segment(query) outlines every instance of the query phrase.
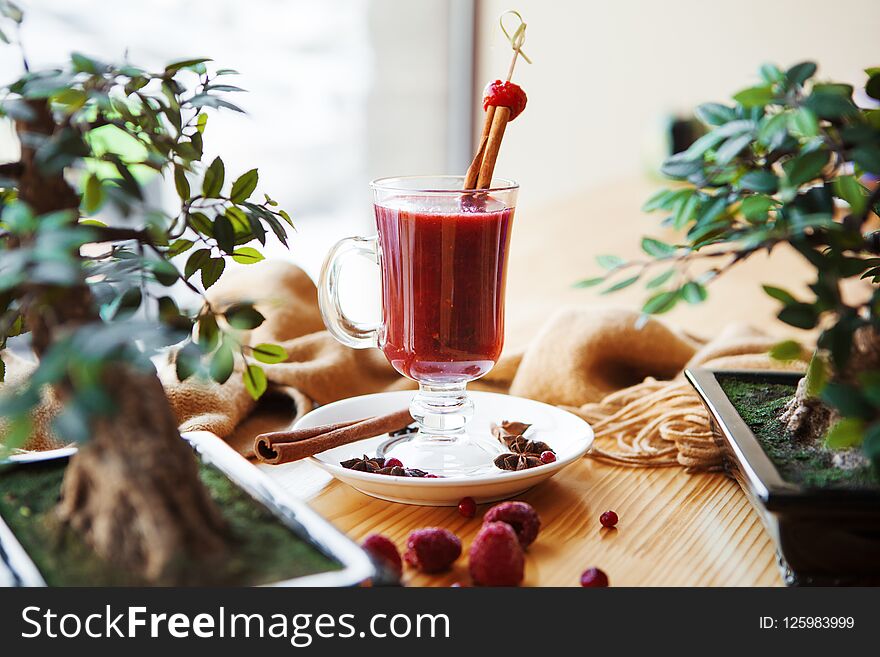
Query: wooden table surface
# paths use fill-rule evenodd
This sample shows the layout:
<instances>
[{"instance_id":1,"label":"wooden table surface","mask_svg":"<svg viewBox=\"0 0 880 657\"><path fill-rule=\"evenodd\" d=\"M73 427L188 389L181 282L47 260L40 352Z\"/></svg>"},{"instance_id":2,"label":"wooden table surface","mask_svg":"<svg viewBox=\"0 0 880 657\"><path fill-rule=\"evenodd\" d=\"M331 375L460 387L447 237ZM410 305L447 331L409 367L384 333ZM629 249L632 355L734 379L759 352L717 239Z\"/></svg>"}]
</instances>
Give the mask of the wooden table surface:
<instances>
[{"instance_id":1,"label":"wooden table surface","mask_svg":"<svg viewBox=\"0 0 880 657\"><path fill-rule=\"evenodd\" d=\"M721 474L688 475L681 468L637 469L605 465L586 458L519 497L536 507L543 524L538 540L528 549L525 586L578 586L581 571L595 565L607 573L613 586L732 586L781 585L771 541L738 485ZM631 288L618 297L600 297L591 291L571 289L572 282L595 274L594 256L603 253L636 256L641 234L663 237L655 221L638 210L654 187L645 181L626 181L552 207L530 207L521 199L515 224L508 283L507 345L523 346L547 315L562 304L637 306L645 291ZM357 542L372 531L385 534L402 547L410 530L428 526L446 527L461 537L465 551L478 530L486 506L479 507L477 517L465 520L455 509L411 506L375 500L338 482L308 462L263 468L284 487L304 500ZM777 307L760 292L759 283L771 283L797 291L808 271L795 254L780 252L771 261L763 257L740 266L712 287L710 301L701 306L686 306L669 314L670 322L708 338L731 321L746 321L773 334L787 331L773 319ZM442 586L469 581L464 557L450 573L428 576L406 569L406 584ZM238 435L247 437L279 424L280 418L254 417L239 428ZM610 508L621 517L617 529L602 529L598 516Z\"/></svg>"}]
</instances>

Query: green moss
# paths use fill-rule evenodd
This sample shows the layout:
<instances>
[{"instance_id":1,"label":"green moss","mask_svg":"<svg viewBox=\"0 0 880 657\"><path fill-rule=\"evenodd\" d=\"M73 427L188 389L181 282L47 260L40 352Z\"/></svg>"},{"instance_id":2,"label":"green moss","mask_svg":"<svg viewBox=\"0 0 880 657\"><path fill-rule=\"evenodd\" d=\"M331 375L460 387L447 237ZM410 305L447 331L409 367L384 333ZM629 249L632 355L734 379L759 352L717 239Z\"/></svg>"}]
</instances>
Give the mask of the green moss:
<instances>
[{"instance_id":1,"label":"green moss","mask_svg":"<svg viewBox=\"0 0 880 657\"><path fill-rule=\"evenodd\" d=\"M145 584L129 572L99 558L72 532L60 526L54 515L66 464L62 461L16 467L0 472L0 514L29 554L46 581L50 586L116 586ZM215 469L203 464L200 468L200 476L229 524L232 536L232 547L222 564L212 570L210 578L198 583L209 585L255 585L271 583L296 577L339 569L341 565L324 555L281 523L266 509Z\"/></svg>"},{"instance_id":2,"label":"green moss","mask_svg":"<svg viewBox=\"0 0 880 657\"><path fill-rule=\"evenodd\" d=\"M795 439L779 419L782 409L795 392L795 385L760 382L737 377L718 376L718 381L734 407L752 431L782 477L786 481L809 488L880 488L880 483L870 465L847 470L836 467L832 461L833 451L825 448L821 442L808 442Z\"/></svg>"}]
</instances>

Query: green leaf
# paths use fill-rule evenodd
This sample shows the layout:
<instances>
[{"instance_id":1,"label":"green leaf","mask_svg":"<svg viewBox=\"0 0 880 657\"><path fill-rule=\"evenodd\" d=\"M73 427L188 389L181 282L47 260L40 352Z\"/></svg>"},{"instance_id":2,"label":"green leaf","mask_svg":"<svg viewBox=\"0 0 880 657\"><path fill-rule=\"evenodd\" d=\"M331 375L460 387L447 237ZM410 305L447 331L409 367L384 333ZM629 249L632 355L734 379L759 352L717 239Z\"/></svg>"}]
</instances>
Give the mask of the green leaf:
<instances>
[{"instance_id":1,"label":"green leaf","mask_svg":"<svg viewBox=\"0 0 880 657\"><path fill-rule=\"evenodd\" d=\"M698 304L704 301L708 297L708 293L705 287L701 284L695 281L690 281L681 288L681 296L688 304Z\"/></svg>"},{"instance_id":2,"label":"green leaf","mask_svg":"<svg viewBox=\"0 0 880 657\"><path fill-rule=\"evenodd\" d=\"M795 65L788 69L785 75L790 84L797 85L802 85L815 74L817 67L815 63L807 61Z\"/></svg>"},{"instance_id":3,"label":"green leaf","mask_svg":"<svg viewBox=\"0 0 880 657\"><path fill-rule=\"evenodd\" d=\"M247 390L254 400L259 399L265 391L267 387L267 381L265 373L259 365L249 364L243 373L243 380Z\"/></svg>"},{"instance_id":4,"label":"green leaf","mask_svg":"<svg viewBox=\"0 0 880 657\"><path fill-rule=\"evenodd\" d=\"M866 172L876 174L880 174L880 146L864 144L853 149L851 153L852 157L859 166Z\"/></svg>"},{"instance_id":5,"label":"green leaf","mask_svg":"<svg viewBox=\"0 0 880 657\"><path fill-rule=\"evenodd\" d=\"M760 66L759 73L761 77L766 83L770 84L784 80L785 76L781 70L775 65L771 63L765 63Z\"/></svg>"},{"instance_id":6,"label":"green leaf","mask_svg":"<svg viewBox=\"0 0 880 657\"><path fill-rule=\"evenodd\" d=\"M653 278L646 283L646 289L653 289L661 286L673 276L676 272L675 268L671 268Z\"/></svg>"},{"instance_id":7,"label":"green leaf","mask_svg":"<svg viewBox=\"0 0 880 657\"><path fill-rule=\"evenodd\" d=\"M785 323L798 328L807 329L815 328L818 322L818 314L816 310L812 305L804 303L796 303L787 306L780 311L777 316L779 320Z\"/></svg>"},{"instance_id":8,"label":"green leaf","mask_svg":"<svg viewBox=\"0 0 880 657\"><path fill-rule=\"evenodd\" d=\"M198 346L192 342L188 342L177 354L175 360L175 367L177 376L179 381L184 381L194 374L198 371L201 357L201 352Z\"/></svg>"},{"instance_id":9,"label":"green leaf","mask_svg":"<svg viewBox=\"0 0 880 657\"><path fill-rule=\"evenodd\" d=\"M630 286L639 280L640 277L637 275L630 278L625 279L616 283L612 285L608 288L602 291L601 294L607 294L612 293Z\"/></svg>"},{"instance_id":10,"label":"green leaf","mask_svg":"<svg viewBox=\"0 0 880 657\"><path fill-rule=\"evenodd\" d=\"M845 97L837 94L819 93L813 93L804 101L804 105L816 114L818 118L833 120L852 115L856 115L860 112L851 99Z\"/></svg>"},{"instance_id":11,"label":"green leaf","mask_svg":"<svg viewBox=\"0 0 880 657\"><path fill-rule=\"evenodd\" d=\"M643 205L641 209L644 212L650 212L659 209L668 209L667 204L670 200L675 195L675 191L666 189L661 189L653 194Z\"/></svg>"},{"instance_id":12,"label":"green leaf","mask_svg":"<svg viewBox=\"0 0 880 657\"><path fill-rule=\"evenodd\" d=\"M763 85L749 88L743 90L734 95L733 98L737 103L747 108L764 106L770 103L774 100L774 93L772 85Z\"/></svg>"},{"instance_id":13,"label":"green leaf","mask_svg":"<svg viewBox=\"0 0 880 657\"><path fill-rule=\"evenodd\" d=\"M827 384L822 392L821 399L831 406L839 410L842 415L853 418L873 419L876 412L872 405L864 398L859 389L853 386L832 381Z\"/></svg>"},{"instance_id":14,"label":"green leaf","mask_svg":"<svg viewBox=\"0 0 880 657\"><path fill-rule=\"evenodd\" d=\"M825 150L818 150L802 154L784 164L783 168L790 182L794 186L799 186L818 177L827 163L830 157L830 153Z\"/></svg>"},{"instance_id":15,"label":"green leaf","mask_svg":"<svg viewBox=\"0 0 880 657\"><path fill-rule=\"evenodd\" d=\"M779 113L767 116L761 119L760 125L757 138L760 143L766 146L771 150L775 150L782 144L786 137L789 119L789 113L785 112L779 112Z\"/></svg>"},{"instance_id":16,"label":"green leaf","mask_svg":"<svg viewBox=\"0 0 880 657\"><path fill-rule=\"evenodd\" d=\"M693 160L686 157L684 153L680 153L667 158L661 166L661 174L668 177L676 179L684 179L703 170L703 162L700 160Z\"/></svg>"},{"instance_id":17,"label":"green leaf","mask_svg":"<svg viewBox=\"0 0 880 657\"><path fill-rule=\"evenodd\" d=\"M264 256L257 250L251 247L242 247L234 250L232 257L234 261L240 264L252 264L264 260Z\"/></svg>"},{"instance_id":18,"label":"green leaf","mask_svg":"<svg viewBox=\"0 0 880 657\"><path fill-rule=\"evenodd\" d=\"M772 198L761 194L757 194L744 198L741 204L740 209L744 217L751 222L759 222L766 219L770 209L774 207L776 203Z\"/></svg>"},{"instance_id":19,"label":"green leaf","mask_svg":"<svg viewBox=\"0 0 880 657\"><path fill-rule=\"evenodd\" d=\"M208 262L210 258L210 249L202 248L192 253L188 258L184 268L184 278L188 280Z\"/></svg>"},{"instance_id":20,"label":"green leaf","mask_svg":"<svg viewBox=\"0 0 880 657\"><path fill-rule=\"evenodd\" d=\"M210 58L194 58L174 62L167 65L165 69L166 74L170 74L182 69L190 69L201 64L212 61L214 61Z\"/></svg>"},{"instance_id":21,"label":"green leaf","mask_svg":"<svg viewBox=\"0 0 880 657\"><path fill-rule=\"evenodd\" d=\"M185 170L179 166L174 166L174 178L176 190L180 199L185 202L190 199L190 186L185 174Z\"/></svg>"},{"instance_id":22,"label":"green leaf","mask_svg":"<svg viewBox=\"0 0 880 657\"><path fill-rule=\"evenodd\" d=\"M797 341L791 340L786 340L773 345L769 351L770 357L776 360L783 361L790 361L795 360L801 357L803 350L801 345Z\"/></svg>"},{"instance_id":23,"label":"green leaf","mask_svg":"<svg viewBox=\"0 0 880 657\"><path fill-rule=\"evenodd\" d=\"M247 200L256 188L258 181L258 169L253 169L248 171L238 178L233 184L230 198L235 203L240 203Z\"/></svg>"},{"instance_id":24,"label":"green leaf","mask_svg":"<svg viewBox=\"0 0 880 657\"><path fill-rule=\"evenodd\" d=\"M689 224L694 218L699 201L699 195L691 193L682 201L678 203L672 216L672 224L675 229L680 230Z\"/></svg>"},{"instance_id":25,"label":"green leaf","mask_svg":"<svg viewBox=\"0 0 880 657\"><path fill-rule=\"evenodd\" d=\"M732 137L723 143L718 149L715 154L715 158L717 163L722 165L730 162L744 149L752 143L753 139L752 134L742 134L736 137Z\"/></svg>"},{"instance_id":26,"label":"green leaf","mask_svg":"<svg viewBox=\"0 0 880 657\"><path fill-rule=\"evenodd\" d=\"M198 344L205 353L211 352L218 345L220 337L220 332L216 317L212 312L208 312L200 317L198 323Z\"/></svg>"},{"instance_id":27,"label":"green leaf","mask_svg":"<svg viewBox=\"0 0 880 657\"><path fill-rule=\"evenodd\" d=\"M678 249L674 246L668 244L656 239L648 237L644 237L641 242L641 248L646 254L655 258L663 258L671 256L675 254Z\"/></svg>"},{"instance_id":28,"label":"green leaf","mask_svg":"<svg viewBox=\"0 0 880 657\"><path fill-rule=\"evenodd\" d=\"M234 359L232 350L229 345L224 342L217 350L212 359L209 368L209 374L212 379L218 383L223 384L230 378L234 368Z\"/></svg>"},{"instance_id":29,"label":"green leaf","mask_svg":"<svg viewBox=\"0 0 880 657\"><path fill-rule=\"evenodd\" d=\"M803 137L810 138L818 136L819 127L818 120L813 111L806 107L801 107L789 115L789 124L791 131Z\"/></svg>"},{"instance_id":30,"label":"green leaf","mask_svg":"<svg viewBox=\"0 0 880 657\"><path fill-rule=\"evenodd\" d=\"M843 175L834 180L833 187L836 195L847 202L854 214L860 214L864 209L866 201L865 194L861 185L853 175Z\"/></svg>"},{"instance_id":31,"label":"green leaf","mask_svg":"<svg viewBox=\"0 0 880 657\"><path fill-rule=\"evenodd\" d=\"M202 188L203 195L208 198L216 198L221 193L225 177L225 167L223 162L218 155L211 163L205 173Z\"/></svg>"},{"instance_id":32,"label":"green leaf","mask_svg":"<svg viewBox=\"0 0 880 657\"><path fill-rule=\"evenodd\" d=\"M201 267L201 278L204 289L210 288L221 276L225 268L225 261L222 257L218 258L209 257Z\"/></svg>"},{"instance_id":33,"label":"green leaf","mask_svg":"<svg viewBox=\"0 0 880 657\"><path fill-rule=\"evenodd\" d=\"M229 219L225 215L220 215L215 218L213 225L213 234L218 246L223 252L228 254L232 253L235 247L235 232Z\"/></svg>"},{"instance_id":34,"label":"green leaf","mask_svg":"<svg viewBox=\"0 0 880 657\"><path fill-rule=\"evenodd\" d=\"M746 173L740 178L739 183L742 188L759 193L772 194L776 192L778 188L778 179L776 175L769 171L763 170L754 170Z\"/></svg>"},{"instance_id":35,"label":"green leaf","mask_svg":"<svg viewBox=\"0 0 880 657\"><path fill-rule=\"evenodd\" d=\"M880 72L875 72L869 79L865 87L866 94L872 98L880 100Z\"/></svg>"},{"instance_id":36,"label":"green leaf","mask_svg":"<svg viewBox=\"0 0 880 657\"><path fill-rule=\"evenodd\" d=\"M733 109L727 106L717 103L705 103L695 108L695 114L698 119L705 124L713 126L721 125L735 119L736 115Z\"/></svg>"},{"instance_id":37,"label":"green leaf","mask_svg":"<svg viewBox=\"0 0 880 657\"><path fill-rule=\"evenodd\" d=\"M105 196L102 184L100 180L96 175L93 174L88 176L84 187L82 203L84 211L88 214L94 214L100 209L103 204Z\"/></svg>"},{"instance_id":38,"label":"green leaf","mask_svg":"<svg viewBox=\"0 0 880 657\"><path fill-rule=\"evenodd\" d=\"M170 244L165 253L166 257L172 258L186 252L194 245L194 241L183 238L179 238Z\"/></svg>"},{"instance_id":39,"label":"green leaf","mask_svg":"<svg viewBox=\"0 0 880 657\"><path fill-rule=\"evenodd\" d=\"M241 330L248 330L253 329L261 325L265 319L264 316L251 305L247 304L236 304L227 309L224 313L227 322L234 328Z\"/></svg>"},{"instance_id":40,"label":"green leaf","mask_svg":"<svg viewBox=\"0 0 880 657\"><path fill-rule=\"evenodd\" d=\"M654 295L647 300L642 309L644 313L651 314L661 314L667 312L673 308L679 299L679 295L678 290L662 292Z\"/></svg>"},{"instance_id":41,"label":"green leaf","mask_svg":"<svg viewBox=\"0 0 880 657\"><path fill-rule=\"evenodd\" d=\"M861 444L863 440L865 424L864 421L856 418L843 418L836 423L828 432L825 438L825 446L830 449L843 449L856 446Z\"/></svg>"},{"instance_id":42,"label":"green leaf","mask_svg":"<svg viewBox=\"0 0 880 657\"><path fill-rule=\"evenodd\" d=\"M254 358L263 363L272 364L283 362L287 360L288 355L285 349L279 345L268 343L261 343L251 348Z\"/></svg>"},{"instance_id":43,"label":"green leaf","mask_svg":"<svg viewBox=\"0 0 880 657\"><path fill-rule=\"evenodd\" d=\"M579 288L583 288L592 287L600 284L606 280L605 277L594 277L581 280L574 284L574 287Z\"/></svg>"},{"instance_id":44,"label":"green leaf","mask_svg":"<svg viewBox=\"0 0 880 657\"><path fill-rule=\"evenodd\" d=\"M600 255L596 257L596 261L600 267L608 270L612 270L625 264L625 260L615 255Z\"/></svg>"}]
</instances>

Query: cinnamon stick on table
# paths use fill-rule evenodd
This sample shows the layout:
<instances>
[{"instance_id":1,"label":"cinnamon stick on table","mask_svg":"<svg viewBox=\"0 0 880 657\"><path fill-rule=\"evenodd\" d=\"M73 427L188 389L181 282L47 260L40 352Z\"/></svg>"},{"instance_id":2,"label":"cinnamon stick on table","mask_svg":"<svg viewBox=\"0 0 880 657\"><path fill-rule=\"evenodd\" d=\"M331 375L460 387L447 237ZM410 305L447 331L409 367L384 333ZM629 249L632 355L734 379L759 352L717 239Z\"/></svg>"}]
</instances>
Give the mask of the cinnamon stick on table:
<instances>
[{"instance_id":1,"label":"cinnamon stick on table","mask_svg":"<svg viewBox=\"0 0 880 657\"><path fill-rule=\"evenodd\" d=\"M386 415L284 432L274 432L257 435L253 451L261 462L272 464L282 464L308 457L333 448L400 429L411 423L412 418L407 408Z\"/></svg>"}]
</instances>

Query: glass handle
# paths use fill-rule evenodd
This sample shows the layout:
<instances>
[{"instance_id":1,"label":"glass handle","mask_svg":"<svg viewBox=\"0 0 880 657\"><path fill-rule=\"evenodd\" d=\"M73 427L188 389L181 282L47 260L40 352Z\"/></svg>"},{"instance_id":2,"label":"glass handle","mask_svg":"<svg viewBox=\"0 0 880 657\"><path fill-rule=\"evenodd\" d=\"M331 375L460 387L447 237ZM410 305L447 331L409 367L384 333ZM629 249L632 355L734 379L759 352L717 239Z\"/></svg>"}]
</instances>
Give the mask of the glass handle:
<instances>
[{"instance_id":1,"label":"glass handle","mask_svg":"<svg viewBox=\"0 0 880 657\"><path fill-rule=\"evenodd\" d=\"M379 334L381 323L374 324L360 323L349 318L342 310L339 295L339 282L341 271L347 258L354 256L365 257L379 266L378 237L369 238L353 237L341 240L331 248L325 260L321 272L318 287L320 309L325 325L334 338L347 346L360 349L379 346Z\"/></svg>"}]
</instances>

